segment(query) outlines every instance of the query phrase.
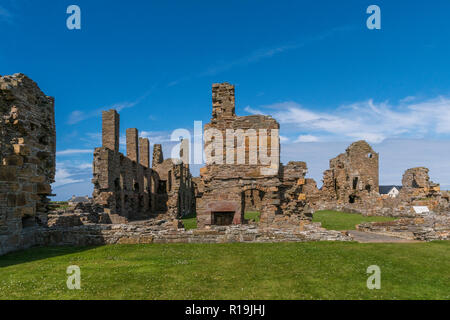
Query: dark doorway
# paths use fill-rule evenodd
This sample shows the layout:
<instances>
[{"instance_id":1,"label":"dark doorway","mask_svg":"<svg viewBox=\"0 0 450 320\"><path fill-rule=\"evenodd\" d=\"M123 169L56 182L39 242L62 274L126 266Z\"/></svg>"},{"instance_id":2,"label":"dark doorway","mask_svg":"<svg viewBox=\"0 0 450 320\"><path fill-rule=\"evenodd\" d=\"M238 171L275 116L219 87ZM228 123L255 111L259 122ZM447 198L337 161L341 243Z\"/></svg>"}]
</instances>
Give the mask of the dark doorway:
<instances>
[{"instance_id":1,"label":"dark doorway","mask_svg":"<svg viewBox=\"0 0 450 320\"><path fill-rule=\"evenodd\" d=\"M167 192L167 185L166 181L161 180L159 183L157 193L160 194L166 194Z\"/></svg>"},{"instance_id":2,"label":"dark doorway","mask_svg":"<svg viewBox=\"0 0 450 320\"><path fill-rule=\"evenodd\" d=\"M233 222L234 216L234 212L214 212L212 213L213 217L213 224L216 225L231 225Z\"/></svg>"},{"instance_id":3,"label":"dark doorway","mask_svg":"<svg viewBox=\"0 0 450 320\"><path fill-rule=\"evenodd\" d=\"M353 189L355 190L357 188L358 182L358 177L355 177L353 180Z\"/></svg>"},{"instance_id":4,"label":"dark doorway","mask_svg":"<svg viewBox=\"0 0 450 320\"><path fill-rule=\"evenodd\" d=\"M23 217L22 218L22 227L23 229L36 226L36 220L34 216L25 216Z\"/></svg>"}]
</instances>

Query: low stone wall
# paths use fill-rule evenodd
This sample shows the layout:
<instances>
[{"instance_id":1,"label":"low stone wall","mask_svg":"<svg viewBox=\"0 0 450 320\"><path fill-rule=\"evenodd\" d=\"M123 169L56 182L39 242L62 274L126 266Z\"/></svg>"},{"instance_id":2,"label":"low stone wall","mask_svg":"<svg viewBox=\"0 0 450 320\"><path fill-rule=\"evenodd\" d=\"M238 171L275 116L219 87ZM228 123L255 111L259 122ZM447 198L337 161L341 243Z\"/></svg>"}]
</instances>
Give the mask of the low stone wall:
<instances>
[{"instance_id":1,"label":"low stone wall","mask_svg":"<svg viewBox=\"0 0 450 320\"><path fill-rule=\"evenodd\" d=\"M215 226L205 229L186 230L180 227L179 220L151 220L137 223L123 224L98 224L90 223L68 227L64 225L74 219L63 216L59 218L66 223L55 223L53 227L45 228L37 228L30 232L22 234L22 243L28 243L24 248L32 246L78 246L116 244L171 243L220 243L243 242L293 242L316 241L353 241L352 237L342 232L326 230L320 227L320 223L312 223L299 226L291 229L263 228L253 225ZM0 255L12 251L1 246ZM77 225L81 221L75 221Z\"/></svg>"},{"instance_id":2,"label":"low stone wall","mask_svg":"<svg viewBox=\"0 0 450 320\"><path fill-rule=\"evenodd\" d=\"M62 228L50 228L44 232L44 242L48 245L84 245L153 243L218 243L241 242L291 242L314 241L352 241L351 237L341 232L335 231L329 231L316 226L312 226L302 229L292 230L268 228L260 229L254 225L219 226L208 229L199 229L186 231L183 229L169 229L159 226L131 225L98 225L93 224L68 229Z\"/></svg>"},{"instance_id":3,"label":"low stone wall","mask_svg":"<svg viewBox=\"0 0 450 320\"><path fill-rule=\"evenodd\" d=\"M356 228L360 231L369 232L394 236L410 240L420 240L424 241L441 240L450 240L450 216L446 215L432 215L434 216L429 216L414 218L408 218L385 222L376 222L360 224Z\"/></svg>"}]
</instances>

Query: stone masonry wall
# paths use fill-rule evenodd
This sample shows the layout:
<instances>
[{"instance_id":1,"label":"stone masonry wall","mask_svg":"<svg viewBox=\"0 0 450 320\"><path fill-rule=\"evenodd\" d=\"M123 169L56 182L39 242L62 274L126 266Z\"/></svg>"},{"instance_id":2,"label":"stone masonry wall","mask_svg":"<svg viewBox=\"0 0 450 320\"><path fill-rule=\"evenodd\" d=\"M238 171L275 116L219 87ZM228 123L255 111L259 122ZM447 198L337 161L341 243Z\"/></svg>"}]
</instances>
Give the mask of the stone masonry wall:
<instances>
[{"instance_id":1,"label":"stone masonry wall","mask_svg":"<svg viewBox=\"0 0 450 320\"><path fill-rule=\"evenodd\" d=\"M127 157L119 152L119 115L115 110L103 111L103 146L94 150L93 178L94 190L93 197L94 203L103 207L105 212L109 214L113 223L122 223L131 220L145 219L158 214L165 213L174 217L191 213L194 199L189 168L181 162L177 164L169 158L164 162L161 145L154 145L152 169L150 168L149 158L150 152L148 139L139 137L138 129L130 128L126 130Z\"/></svg>"},{"instance_id":2,"label":"stone masonry wall","mask_svg":"<svg viewBox=\"0 0 450 320\"><path fill-rule=\"evenodd\" d=\"M60 245L79 246L114 244L140 244L163 243L220 243L243 242L294 242L317 241L351 241L352 237L342 232L323 229L317 223L306 224L289 229L269 228L263 228L253 225L219 226L214 226L208 229L185 230L169 219L135 224L84 224L68 228L63 226L42 229L36 237L36 242L42 245L62 246Z\"/></svg>"},{"instance_id":3,"label":"stone masonry wall","mask_svg":"<svg viewBox=\"0 0 450 320\"><path fill-rule=\"evenodd\" d=\"M323 185L321 195L323 201L335 202L339 205L351 204L355 203L359 206L370 199L378 196L379 184L379 156L366 141L357 141L349 146L345 153L339 155L335 158L330 160L330 169L324 172Z\"/></svg>"},{"instance_id":4,"label":"stone masonry wall","mask_svg":"<svg viewBox=\"0 0 450 320\"><path fill-rule=\"evenodd\" d=\"M365 223L357 226L357 230L366 232L370 232L392 236L394 236L410 240L420 240L424 241L441 240L450 240L450 215L429 215L427 216L418 216L414 218L407 218L399 219L394 221Z\"/></svg>"},{"instance_id":5,"label":"stone masonry wall","mask_svg":"<svg viewBox=\"0 0 450 320\"><path fill-rule=\"evenodd\" d=\"M54 99L45 95L33 81L23 74L16 74L0 77L0 238L0 254L10 251L35 245L35 233L39 226L47 225L48 197L51 193L51 184L54 180L55 174L55 155L56 139L54 109Z\"/></svg>"},{"instance_id":6,"label":"stone masonry wall","mask_svg":"<svg viewBox=\"0 0 450 320\"><path fill-rule=\"evenodd\" d=\"M184 164L181 159L168 159L164 160L161 145L155 145L154 159L152 168L157 173L160 180L160 184L157 193L157 211L167 213L174 218L189 215L195 212L195 208L194 187L192 183L192 176L189 168L189 164ZM182 153L183 149L179 151Z\"/></svg>"},{"instance_id":7,"label":"stone masonry wall","mask_svg":"<svg viewBox=\"0 0 450 320\"><path fill-rule=\"evenodd\" d=\"M158 180L157 174L144 162L149 153L148 149L149 145L148 139L138 139L138 132L136 128L127 129L126 133L127 141L127 157L119 152L119 132L120 118L118 113L114 110L109 110L102 113L103 122L102 126L103 146L95 149L94 153L93 172L93 179L94 189L93 198L95 204L103 206L106 212L111 215L112 222L123 222L129 220L146 218L150 216L152 211L156 210L156 204L152 201L155 197L155 191ZM143 152L143 157L140 163L139 152Z\"/></svg>"},{"instance_id":8,"label":"stone masonry wall","mask_svg":"<svg viewBox=\"0 0 450 320\"><path fill-rule=\"evenodd\" d=\"M257 203L261 213L261 223L269 223L279 211L280 202L278 188L280 184L279 175L279 139L278 135L279 125L276 120L268 116L235 116L235 89L233 85L226 83L212 85L212 102L213 106L211 122L205 125L205 152L211 148L213 148L212 157L200 171L202 192L201 199L197 198L197 218L199 227L215 224L242 224L245 210L245 205L251 203ZM267 134L267 151L265 155L259 154L262 138L260 134ZM238 129L251 135L240 139L226 133L229 132L236 133ZM261 162L262 156L272 157L272 163ZM212 139L208 141L208 133L214 132ZM243 157L239 159L239 149ZM253 210L255 205L252 205L248 210ZM221 149L222 157L219 153Z\"/></svg>"}]
</instances>

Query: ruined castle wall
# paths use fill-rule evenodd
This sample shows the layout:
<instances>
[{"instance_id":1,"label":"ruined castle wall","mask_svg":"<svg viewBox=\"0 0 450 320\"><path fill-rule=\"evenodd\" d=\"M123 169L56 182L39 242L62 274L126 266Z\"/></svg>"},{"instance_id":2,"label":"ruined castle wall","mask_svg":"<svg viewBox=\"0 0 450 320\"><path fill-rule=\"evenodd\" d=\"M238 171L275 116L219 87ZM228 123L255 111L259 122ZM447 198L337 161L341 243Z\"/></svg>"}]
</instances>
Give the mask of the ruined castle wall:
<instances>
[{"instance_id":1,"label":"ruined castle wall","mask_svg":"<svg viewBox=\"0 0 450 320\"><path fill-rule=\"evenodd\" d=\"M125 156L116 149L119 145L119 115L115 110L103 111L103 141L106 145L96 149L94 153L93 177L94 191L93 196L95 204L102 206L109 215L113 223L122 223L131 220L144 219L157 214L168 214L175 217L192 212L194 198L189 167L181 163L175 163L170 159L164 161L161 144L154 144L152 169L149 166L150 146L148 138L139 138L138 130L134 128L126 129L126 136L127 156Z\"/></svg>"},{"instance_id":2,"label":"ruined castle wall","mask_svg":"<svg viewBox=\"0 0 450 320\"><path fill-rule=\"evenodd\" d=\"M402 178L402 187L405 189L429 189L432 184L434 184L430 181L429 174L429 169L424 167L417 167L406 170Z\"/></svg>"},{"instance_id":3,"label":"ruined castle wall","mask_svg":"<svg viewBox=\"0 0 450 320\"><path fill-rule=\"evenodd\" d=\"M93 172L94 176L92 181L94 185L94 189L93 198L95 203L104 207L106 212L112 215L112 220L119 217L127 219L139 219L149 217L156 206L152 201L154 190L151 185L158 182L155 172L146 165L139 161L139 149L143 154L142 161L148 160L149 149L148 149L149 143L147 139L138 139L138 133L137 129L127 129L127 157L118 151L119 141L119 115L115 110L103 111L103 146L95 149L94 154ZM123 219L117 219L117 221L123 221ZM142 143L141 147L138 142Z\"/></svg>"},{"instance_id":4,"label":"ruined castle wall","mask_svg":"<svg viewBox=\"0 0 450 320\"><path fill-rule=\"evenodd\" d=\"M36 241L36 228L46 225L49 199L47 198L51 193L51 184L54 180L55 174L55 158L56 138L54 112L54 99L45 95L34 82L23 74L15 74L11 76L0 77L0 254L34 245Z\"/></svg>"},{"instance_id":5,"label":"ruined castle wall","mask_svg":"<svg viewBox=\"0 0 450 320\"><path fill-rule=\"evenodd\" d=\"M449 197L447 192L442 192L439 185L431 181L429 175L429 169L424 167L417 167L406 170L402 178L402 188L398 197L397 198L401 205L412 207L413 206L427 206L429 210L438 213L450 213L450 206Z\"/></svg>"},{"instance_id":6,"label":"ruined castle wall","mask_svg":"<svg viewBox=\"0 0 450 320\"><path fill-rule=\"evenodd\" d=\"M166 212L173 217L178 217L192 214L195 210L194 187L192 183L192 176L190 172L189 165L184 163L179 159L168 159L164 160L161 145L155 145L153 163L153 169L158 175L161 182L157 194L158 211L162 211ZM183 152L188 153L188 149L189 145L184 144L185 149L179 150L181 155Z\"/></svg>"},{"instance_id":7,"label":"ruined castle wall","mask_svg":"<svg viewBox=\"0 0 450 320\"><path fill-rule=\"evenodd\" d=\"M316 201L318 190L315 181L312 179L307 179L306 175L308 171L306 163L299 161L292 161L281 167L281 178L282 184L280 188L281 202L281 209L284 215L297 215L303 219L308 219L311 215L313 206L312 203Z\"/></svg>"},{"instance_id":8,"label":"ruined castle wall","mask_svg":"<svg viewBox=\"0 0 450 320\"><path fill-rule=\"evenodd\" d=\"M379 156L366 141L357 141L349 146L345 153L339 155L335 158L330 160L330 169L324 172L323 184L321 197L323 201L334 202L339 205L353 204L354 203L360 204L370 199L378 196L379 184Z\"/></svg>"},{"instance_id":9,"label":"ruined castle wall","mask_svg":"<svg viewBox=\"0 0 450 320\"><path fill-rule=\"evenodd\" d=\"M257 207L261 212L261 221L266 224L273 219L275 214L279 212L280 201L278 188L280 184L279 173L279 125L276 120L268 116L261 115L240 117L235 114L235 87L227 83L212 85L212 102L213 106L211 123L205 125L205 152L207 156L212 149L211 158L207 160L207 166L201 169L202 190L201 197L197 197L197 220L200 227L215 224L227 223L238 224L242 223L245 211L252 211ZM266 146L265 154L260 153L262 146ZM239 139L236 134L240 132L245 133ZM267 139L263 140L264 135Z\"/></svg>"}]
</instances>

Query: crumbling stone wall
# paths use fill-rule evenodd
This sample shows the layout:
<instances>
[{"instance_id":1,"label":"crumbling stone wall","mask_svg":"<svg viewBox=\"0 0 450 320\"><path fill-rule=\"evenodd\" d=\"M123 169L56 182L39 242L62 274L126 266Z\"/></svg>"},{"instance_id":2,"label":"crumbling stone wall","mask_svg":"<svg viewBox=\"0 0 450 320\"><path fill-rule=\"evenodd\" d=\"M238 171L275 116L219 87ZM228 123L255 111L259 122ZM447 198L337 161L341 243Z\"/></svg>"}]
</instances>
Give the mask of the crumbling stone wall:
<instances>
[{"instance_id":1,"label":"crumbling stone wall","mask_svg":"<svg viewBox=\"0 0 450 320\"><path fill-rule=\"evenodd\" d=\"M280 188L281 202L281 209L284 215L304 215L311 216L313 209L309 206L310 202L314 201L318 191L314 179L306 179L307 169L307 165L305 162L295 161L291 161L286 165L281 167L281 177L282 184Z\"/></svg>"},{"instance_id":2,"label":"crumbling stone wall","mask_svg":"<svg viewBox=\"0 0 450 320\"><path fill-rule=\"evenodd\" d=\"M405 191L409 191L412 189L422 190L424 192L439 192L440 188L439 184L435 183L430 180L429 173L429 169L424 167L417 167L406 170L402 178L402 186Z\"/></svg>"},{"instance_id":3,"label":"crumbling stone wall","mask_svg":"<svg viewBox=\"0 0 450 320\"><path fill-rule=\"evenodd\" d=\"M212 100L213 106L211 123L205 125L205 137L209 137L207 131L214 132L214 139L205 139L205 152L214 145L214 153L206 166L200 170L201 178L196 182L197 214L198 225L202 227L210 225L226 223L239 224L244 223L244 213L248 211L261 211L260 225L275 225L298 224L303 219L310 219L311 215L305 192L309 193L311 200L316 197L318 192L315 182L311 179L304 179L307 171L305 162L292 162L285 166L280 163L279 123L269 116L258 115L246 116L235 116L235 89L233 85L226 83L212 85ZM234 137L228 133L236 133L240 131L246 134L243 138ZM222 144L217 145L216 138L222 138ZM242 157L239 153L240 149L244 151ZM217 148L223 154L216 154Z\"/></svg>"},{"instance_id":4,"label":"crumbling stone wall","mask_svg":"<svg viewBox=\"0 0 450 320\"><path fill-rule=\"evenodd\" d=\"M378 196L379 184L379 156L366 141L358 141L353 143L347 148L345 153L341 154L330 160L330 169L324 172L323 184L321 197L323 201L328 201L335 202L340 205L356 203L360 205L369 199Z\"/></svg>"},{"instance_id":5,"label":"crumbling stone wall","mask_svg":"<svg viewBox=\"0 0 450 320\"><path fill-rule=\"evenodd\" d=\"M0 254L10 251L30 246L35 243L35 231L38 226L46 225L49 199L48 197L51 193L51 184L54 180L55 174L55 157L56 139L54 109L54 99L44 94L39 88L37 84L23 74L15 74L13 75L0 77Z\"/></svg>"},{"instance_id":6,"label":"crumbling stone wall","mask_svg":"<svg viewBox=\"0 0 450 320\"><path fill-rule=\"evenodd\" d=\"M365 223L361 224L356 227L358 231L370 232L403 238L409 240L433 241L434 240L450 240L450 215L430 215L428 216L418 216L414 218L407 218L399 219L394 221Z\"/></svg>"},{"instance_id":7,"label":"crumbling stone wall","mask_svg":"<svg viewBox=\"0 0 450 320\"><path fill-rule=\"evenodd\" d=\"M120 118L118 113L114 110L109 110L102 113L103 120L102 127L102 136L103 146L94 150L93 174L93 181L94 187L93 198L95 204L102 205L107 213L111 215L113 222L122 222L127 220L120 219L120 217L127 219L136 219L149 217L152 210L155 206L151 201L152 183L155 183L155 173L149 168L149 164L139 162L139 151L147 154L150 152L144 150L143 146L149 146L148 140L139 140L146 143L139 148L138 132L137 129L127 129L126 133L127 157L119 152L119 132ZM144 161L145 156L141 157Z\"/></svg>"},{"instance_id":8,"label":"crumbling stone wall","mask_svg":"<svg viewBox=\"0 0 450 320\"><path fill-rule=\"evenodd\" d=\"M244 222L244 212L255 210L255 203L261 211L261 223L268 223L274 219L275 214L279 212L280 201L278 188L280 184L279 173L279 139L278 135L279 125L276 120L268 116L235 116L235 87L227 83L212 85L212 100L213 106L211 122L205 125L205 153L209 148L214 147L213 156L201 170L201 200L197 193L197 218L199 227L216 224L240 224ZM265 156L258 154L262 140L261 134L267 134L266 144L267 148ZM250 135L240 139L229 134L238 132L238 130ZM208 141L208 131L218 134ZM271 163L266 162L263 156L271 157ZM214 151L222 147L222 156ZM246 209L246 204L252 205ZM241 153L243 157L239 158Z\"/></svg>"},{"instance_id":9,"label":"crumbling stone wall","mask_svg":"<svg viewBox=\"0 0 450 320\"><path fill-rule=\"evenodd\" d=\"M192 214L195 210L195 206L194 187L192 183L192 176L190 172L189 164L185 164L181 159L164 159L161 145L157 144L154 146L153 163L152 168L158 175L160 181L156 196L157 208L157 212L166 212L174 217L184 216ZM181 151L188 152L188 150L181 149ZM183 145L187 149L188 145Z\"/></svg>"},{"instance_id":10,"label":"crumbling stone wall","mask_svg":"<svg viewBox=\"0 0 450 320\"><path fill-rule=\"evenodd\" d=\"M119 115L115 110L103 111L102 137L103 146L94 150L93 177L94 191L93 195L94 203L103 207L113 223L123 223L129 220L145 219L155 214L166 213L176 216L181 215L188 210L184 209L192 204L185 204L185 193L193 193L190 181L191 177L189 170L183 163L175 164L170 158L164 162L161 145L155 145L153 153L153 168L150 168L150 159L149 140L145 138L139 138L138 129L130 128L126 130L126 156L119 152L119 129L120 121ZM194 201L192 196L188 201Z\"/></svg>"},{"instance_id":11,"label":"crumbling stone wall","mask_svg":"<svg viewBox=\"0 0 450 320\"><path fill-rule=\"evenodd\" d=\"M449 196L447 192L441 192L439 184L438 184L431 181L429 175L429 169L424 167L417 167L406 170L403 176L402 181L403 186L397 198L401 205L410 207L415 206L427 206L430 210L438 213L445 212L450 213L450 207Z\"/></svg>"}]
</instances>

